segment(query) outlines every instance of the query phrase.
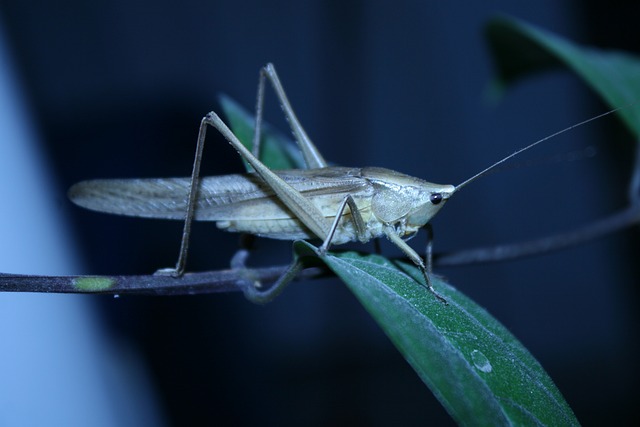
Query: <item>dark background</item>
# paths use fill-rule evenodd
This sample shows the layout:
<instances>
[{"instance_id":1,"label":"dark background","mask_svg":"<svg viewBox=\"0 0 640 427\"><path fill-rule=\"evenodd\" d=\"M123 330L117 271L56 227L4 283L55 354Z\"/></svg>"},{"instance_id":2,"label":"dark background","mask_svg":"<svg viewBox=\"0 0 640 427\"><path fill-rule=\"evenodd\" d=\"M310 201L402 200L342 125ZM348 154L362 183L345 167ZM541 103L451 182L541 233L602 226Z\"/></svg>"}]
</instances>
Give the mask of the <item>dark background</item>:
<instances>
[{"instance_id":1,"label":"dark background","mask_svg":"<svg viewBox=\"0 0 640 427\"><path fill-rule=\"evenodd\" d=\"M640 14L632 2L537 2L515 5L510 1L468 2L213 1L95 2L3 1L0 5L0 25L26 105L51 172L56 209L65 217L82 261L81 270L63 273L144 274L175 263L182 224L101 215L76 208L64 199L67 187L81 179L189 175L199 120L207 111L219 109L217 95L224 92L249 108L253 107L259 67L274 62L298 116L326 158L344 166L383 166L439 183L457 184L517 148L605 110L583 83L564 70L519 83L499 104L488 103L487 88L493 73L482 29L487 20L498 12L512 15L584 44L639 51L637 25ZM452 424L450 418L346 288L336 280L296 283L274 302L264 307L251 305L239 294L186 297L110 297L69 296L90 305L107 327L106 336L125 353L111 369L139 372L149 394L130 398L154 401L155 422L171 425L425 425ZM584 425L637 421L638 353L638 270L633 262L638 233L628 231L570 250L508 263L437 270L498 318L539 359ZM624 207L632 141L611 117L563 135L527 156L540 159L593 146L597 151L595 158L523 168L482 179L458 194L434 221L437 252L532 238L582 225ZM237 236L220 232L211 224L195 224L189 270L224 269L237 245ZM241 171L239 157L211 131L202 168L207 175ZM253 264L284 264L290 260L290 244L260 240ZM268 92L267 120L286 130L272 92ZM423 247L424 235L412 241L412 247ZM131 417L142 405L130 400ZM383 244L385 252L397 255L397 250ZM4 339L5 351L11 351L12 343Z\"/></svg>"}]
</instances>

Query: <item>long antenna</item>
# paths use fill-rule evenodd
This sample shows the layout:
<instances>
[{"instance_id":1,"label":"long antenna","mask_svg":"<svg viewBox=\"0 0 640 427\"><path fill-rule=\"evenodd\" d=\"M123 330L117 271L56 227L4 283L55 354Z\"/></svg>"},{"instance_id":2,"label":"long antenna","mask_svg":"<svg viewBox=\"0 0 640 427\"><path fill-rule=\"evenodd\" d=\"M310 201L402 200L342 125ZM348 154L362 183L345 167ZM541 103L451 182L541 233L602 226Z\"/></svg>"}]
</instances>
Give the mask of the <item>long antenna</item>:
<instances>
[{"instance_id":1,"label":"long antenna","mask_svg":"<svg viewBox=\"0 0 640 427\"><path fill-rule=\"evenodd\" d=\"M556 132L519 149L513 153L491 165L475 175L459 184L455 189L457 191L468 184L485 175L497 167L519 154L536 146L541 143L546 141L566 132L595 120L614 113L626 107L618 107L585 120Z\"/></svg>"}]
</instances>

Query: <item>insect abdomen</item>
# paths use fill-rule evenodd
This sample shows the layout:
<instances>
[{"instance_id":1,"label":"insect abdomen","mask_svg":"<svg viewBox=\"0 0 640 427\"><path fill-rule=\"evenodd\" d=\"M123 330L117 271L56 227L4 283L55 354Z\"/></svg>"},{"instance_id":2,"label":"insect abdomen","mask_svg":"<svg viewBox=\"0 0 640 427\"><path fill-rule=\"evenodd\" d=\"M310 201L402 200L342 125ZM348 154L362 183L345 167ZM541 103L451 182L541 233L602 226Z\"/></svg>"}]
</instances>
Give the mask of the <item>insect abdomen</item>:
<instances>
[{"instance_id":1,"label":"insect abdomen","mask_svg":"<svg viewBox=\"0 0 640 427\"><path fill-rule=\"evenodd\" d=\"M293 219L274 219L272 220L233 220L217 221L217 227L226 231L248 233L257 235L269 238L285 240L310 239L317 238L313 233L304 226L299 220Z\"/></svg>"}]
</instances>

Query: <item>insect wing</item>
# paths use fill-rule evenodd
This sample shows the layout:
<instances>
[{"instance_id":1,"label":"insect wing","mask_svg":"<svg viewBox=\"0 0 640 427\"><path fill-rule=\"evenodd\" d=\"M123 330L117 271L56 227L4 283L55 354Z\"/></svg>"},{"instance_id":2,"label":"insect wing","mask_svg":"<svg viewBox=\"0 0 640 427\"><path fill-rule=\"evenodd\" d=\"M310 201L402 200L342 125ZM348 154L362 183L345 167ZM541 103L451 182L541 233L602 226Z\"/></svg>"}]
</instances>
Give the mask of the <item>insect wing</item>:
<instances>
[{"instance_id":1,"label":"insect wing","mask_svg":"<svg viewBox=\"0 0 640 427\"><path fill-rule=\"evenodd\" d=\"M190 178L151 178L147 179L115 179L83 181L71 187L68 194L73 202L85 208L106 213L149 218L184 220L186 209L186 200L190 183ZM200 182L194 219L208 221L248 219L259 220L280 219L291 218L291 213L268 186L255 174L241 174L210 177L203 177ZM333 217L338 209L338 205L347 194L351 194L365 206L373 195L373 189L368 181L358 176L361 170L354 168L329 167L320 169L280 171L276 173L286 182L314 203L326 217Z\"/></svg>"}]
</instances>

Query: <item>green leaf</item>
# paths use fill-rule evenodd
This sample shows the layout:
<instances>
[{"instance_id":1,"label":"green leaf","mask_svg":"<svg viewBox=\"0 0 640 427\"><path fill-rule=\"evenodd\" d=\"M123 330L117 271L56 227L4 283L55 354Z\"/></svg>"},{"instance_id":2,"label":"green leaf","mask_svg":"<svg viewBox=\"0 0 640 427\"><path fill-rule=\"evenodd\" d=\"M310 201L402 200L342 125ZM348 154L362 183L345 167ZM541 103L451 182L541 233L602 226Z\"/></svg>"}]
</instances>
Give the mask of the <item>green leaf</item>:
<instances>
[{"instance_id":1,"label":"green leaf","mask_svg":"<svg viewBox=\"0 0 640 427\"><path fill-rule=\"evenodd\" d=\"M549 32L512 18L497 18L490 21L486 27L486 34L497 70L498 77L495 87L499 92L503 92L505 86L529 74L561 66L566 66L577 74L606 101L612 109L622 107L619 113L625 124L636 137L640 137L640 112L638 108L624 108L640 102L640 58L624 52L609 50L602 50L578 45Z\"/></svg>"},{"instance_id":2,"label":"green leaf","mask_svg":"<svg viewBox=\"0 0 640 427\"><path fill-rule=\"evenodd\" d=\"M267 123L263 122L262 127L261 143L259 159L272 170L295 169L297 168L302 169L306 168L302 155L294 142L274 129ZM255 117L228 96L220 95L220 102L223 110L229 122L230 128L238 138L247 148L251 150L253 143L253 135L255 123ZM245 161L245 166L248 172L251 170L250 166Z\"/></svg>"},{"instance_id":3,"label":"green leaf","mask_svg":"<svg viewBox=\"0 0 640 427\"><path fill-rule=\"evenodd\" d=\"M440 302L424 287L417 283L422 274L412 265L392 262L378 255L362 255L352 252L321 255L323 260L347 285L378 323L418 374L458 423L469 425L578 425L578 421L553 382L532 355L496 320L483 309L445 282L434 278L434 287L449 301L448 306ZM295 242L296 251L301 255L315 254L315 248L305 242Z\"/></svg>"}]
</instances>

